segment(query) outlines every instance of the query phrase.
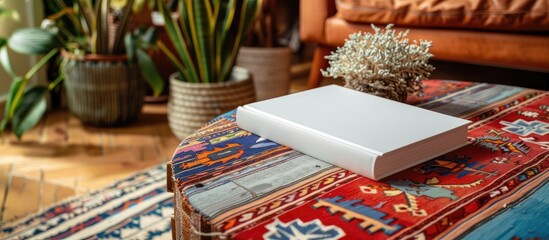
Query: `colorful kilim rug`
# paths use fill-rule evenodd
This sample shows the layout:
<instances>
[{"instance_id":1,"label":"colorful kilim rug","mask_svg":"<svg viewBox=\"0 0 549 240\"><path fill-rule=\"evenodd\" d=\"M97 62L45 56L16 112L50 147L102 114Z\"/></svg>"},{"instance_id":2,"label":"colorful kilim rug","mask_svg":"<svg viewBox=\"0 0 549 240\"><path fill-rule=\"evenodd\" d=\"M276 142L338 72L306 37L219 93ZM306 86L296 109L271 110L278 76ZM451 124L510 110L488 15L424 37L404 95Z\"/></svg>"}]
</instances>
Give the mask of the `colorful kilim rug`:
<instances>
[{"instance_id":1,"label":"colorful kilim rug","mask_svg":"<svg viewBox=\"0 0 549 240\"><path fill-rule=\"evenodd\" d=\"M428 81L425 96L421 98L410 98L408 102L424 108L472 120L468 135L469 145L379 181L374 181L300 153L239 129L236 125L234 111L221 116L182 142L172 159L172 174L176 185L175 195L176 235L185 239L204 237L246 239L376 239L411 237L423 239L475 236L497 239L501 237L549 238L548 222L542 217L549 212L547 195L531 194L539 188L546 194L549 160L549 96L546 92L500 85L446 81ZM533 199L527 206L536 206L532 215L523 210L520 222L511 221L521 207L513 203L522 198ZM485 222L497 215L493 229L483 228ZM514 211L510 214L501 214L501 210Z\"/></svg>"},{"instance_id":2,"label":"colorful kilim rug","mask_svg":"<svg viewBox=\"0 0 549 240\"><path fill-rule=\"evenodd\" d=\"M5 225L0 228L0 239L171 239L171 216L173 212L173 194L166 192L166 166L162 165L137 174L121 181L115 183L105 188L80 197L76 197L57 204L40 213L25 219Z\"/></svg>"}]
</instances>

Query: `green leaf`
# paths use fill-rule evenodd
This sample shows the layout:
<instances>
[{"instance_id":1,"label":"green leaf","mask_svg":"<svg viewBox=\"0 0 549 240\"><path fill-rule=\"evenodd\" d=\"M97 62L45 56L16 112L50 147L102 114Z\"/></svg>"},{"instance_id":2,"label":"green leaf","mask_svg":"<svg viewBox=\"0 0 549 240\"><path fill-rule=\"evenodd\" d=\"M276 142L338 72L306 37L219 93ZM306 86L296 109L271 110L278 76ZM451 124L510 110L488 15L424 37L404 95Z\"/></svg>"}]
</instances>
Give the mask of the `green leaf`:
<instances>
[{"instance_id":1,"label":"green leaf","mask_svg":"<svg viewBox=\"0 0 549 240\"><path fill-rule=\"evenodd\" d=\"M168 48L161 40L158 40L156 43L159 49L167 56L169 60L171 60L174 65L179 72L181 73L181 77L186 77L190 76L187 70L182 64L180 60Z\"/></svg>"},{"instance_id":2,"label":"green leaf","mask_svg":"<svg viewBox=\"0 0 549 240\"><path fill-rule=\"evenodd\" d=\"M117 30L115 34L117 35L113 36L114 42L113 46L112 53L117 54L119 54L123 52L122 43L124 37L125 39L125 34L127 33L127 29L131 18L132 12L132 7L134 3L134 0L127 0L126 4L122 12L122 14L119 20Z\"/></svg>"},{"instance_id":3,"label":"green leaf","mask_svg":"<svg viewBox=\"0 0 549 240\"><path fill-rule=\"evenodd\" d=\"M149 44L154 44L158 38L158 29L154 27L149 27L147 28L141 28L138 36L140 41Z\"/></svg>"},{"instance_id":4,"label":"green leaf","mask_svg":"<svg viewBox=\"0 0 549 240\"><path fill-rule=\"evenodd\" d=\"M49 90L46 88L37 86L27 91L24 95L23 100L18 108L15 113L12 120L12 129L15 135L19 138L27 131L32 128L38 123L45 112L47 108L47 102L45 94Z\"/></svg>"},{"instance_id":5,"label":"green leaf","mask_svg":"<svg viewBox=\"0 0 549 240\"><path fill-rule=\"evenodd\" d=\"M96 8L95 17L95 21L92 25L92 53L97 54L109 54L108 42L109 38L109 26L108 22L109 4L110 4L109 0L98 0L96 3L98 7Z\"/></svg>"},{"instance_id":6,"label":"green leaf","mask_svg":"<svg viewBox=\"0 0 549 240\"><path fill-rule=\"evenodd\" d=\"M230 41L234 45L230 49L234 50L228 54L221 77L221 81L228 81L230 78L231 72L238 54L238 50L245 39L248 32L257 14L260 9L261 4L261 0L243 0L240 12L238 29L239 29L234 37L234 41Z\"/></svg>"},{"instance_id":7,"label":"green leaf","mask_svg":"<svg viewBox=\"0 0 549 240\"><path fill-rule=\"evenodd\" d=\"M178 10L179 16L178 21L174 20L162 0L157 0L157 4L164 18L166 30L182 64L176 64L185 81L194 82L204 82L225 81L229 80L239 48L259 9L259 0L234 0L178 1ZM166 52L164 47L157 43L162 51ZM186 71L179 68L180 65L184 66Z\"/></svg>"},{"instance_id":8,"label":"green leaf","mask_svg":"<svg viewBox=\"0 0 549 240\"><path fill-rule=\"evenodd\" d=\"M89 29L86 29L83 27L78 15L77 16L78 11L75 10L78 9L78 4L73 5L75 11L71 11L71 8L67 6L63 0L54 0L52 1L43 1L51 4L53 1L53 5L57 5L56 10L52 11L57 13L49 17L53 20L57 20L54 16L59 14L64 15L65 15L65 13L69 20L69 22L64 22L71 25L73 27L69 27L66 25L62 28L66 30L71 29L75 30L75 33L82 33L87 34ZM80 7L79 9L85 10L84 8Z\"/></svg>"},{"instance_id":9,"label":"green leaf","mask_svg":"<svg viewBox=\"0 0 549 240\"><path fill-rule=\"evenodd\" d=\"M0 123L0 135L3 135L4 132L7 127L8 123L8 122L7 118L4 118Z\"/></svg>"},{"instance_id":10,"label":"green leaf","mask_svg":"<svg viewBox=\"0 0 549 240\"><path fill-rule=\"evenodd\" d=\"M16 77L12 83L11 83L6 102L4 117L6 119L8 119L8 121L12 118L14 110L17 106L15 106L14 101L19 90L22 86L24 82L24 78L21 76L17 76L19 77Z\"/></svg>"},{"instance_id":11,"label":"green leaf","mask_svg":"<svg viewBox=\"0 0 549 240\"><path fill-rule=\"evenodd\" d=\"M48 90L54 90L59 84L63 79L64 81L65 75L61 73L60 73L54 81L53 81L49 84L48 85Z\"/></svg>"},{"instance_id":12,"label":"green leaf","mask_svg":"<svg viewBox=\"0 0 549 240\"><path fill-rule=\"evenodd\" d=\"M44 54L55 48L60 46L60 43L55 35L48 31L43 29L37 28L26 28L15 31L9 38L8 43L9 47L16 52L24 54Z\"/></svg>"},{"instance_id":13,"label":"green leaf","mask_svg":"<svg viewBox=\"0 0 549 240\"><path fill-rule=\"evenodd\" d=\"M221 77L222 75L222 71L224 68L223 63L225 63L228 55L230 54L231 50L228 43L226 43L227 36L231 25L227 23L232 23L236 6L236 0L228 0L226 1L216 1L214 2L217 13L216 20L214 32L214 38L218 40L216 40L216 54L215 58L216 70L218 76Z\"/></svg>"},{"instance_id":14,"label":"green leaf","mask_svg":"<svg viewBox=\"0 0 549 240\"><path fill-rule=\"evenodd\" d=\"M48 63L50 59L54 57L59 51L59 49L55 48L51 50L45 55L33 66L29 70L24 76L24 77L27 81L42 67Z\"/></svg>"},{"instance_id":15,"label":"green leaf","mask_svg":"<svg viewBox=\"0 0 549 240\"><path fill-rule=\"evenodd\" d=\"M211 12L211 5L209 8L209 1L188 1L193 3L189 13L191 29L191 33L194 37L194 43L196 58L198 61L199 68L201 73L202 81L208 83L212 81L216 76L213 75L213 68L215 59L213 53L214 50L210 27L211 26L210 21L214 21L209 17L213 15ZM191 3L186 5L190 7Z\"/></svg>"},{"instance_id":16,"label":"green leaf","mask_svg":"<svg viewBox=\"0 0 549 240\"><path fill-rule=\"evenodd\" d=\"M183 35L183 39L185 39L185 42L184 42L187 46L191 46L192 44L192 38L189 32L190 30L189 21L189 17L186 10L185 9L185 1L175 1L178 9L181 15L178 17L178 21L181 32Z\"/></svg>"},{"instance_id":17,"label":"green leaf","mask_svg":"<svg viewBox=\"0 0 549 240\"><path fill-rule=\"evenodd\" d=\"M198 82L199 80L195 67L186 44L186 40L182 35L181 30L178 25L177 21L172 18L168 9L162 0L157 0L157 3L162 14L165 22L165 27L169 37L175 48L182 62L186 69L179 69L179 71L182 75L183 78L190 82ZM179 4L183 4L180 1Z\"/></svg>"},{"instance_id":18,"label":"green leaf","mask_svg":"<svg viewBox=\"0 0 549 240\"><path fill-rule=\"evenodd\" d=\"M164 82L162 78L156 69L152 60L146 52L141 49L136 50L138 61L138 65L141 72L143 76L147 82L151 87L155 96L157 96L161 94L164 88Z\"/></svg>"},{"instance_id":19,"label":"green leaf","mask_svg":"<svg viewBox=\"0 0 549 240\"><path fill-rule=\"evenodd\" d=\"M4 46L5 47L0 46L0 63L5 70L11 78L16 78L16 75L14 70L11 64L8 53L8 48Z\"/></svg>"},{"instance_id":20,"label":"green leaf","mask_svg":"<svg viewBox=\"0 0 549 240\"><path fill-rule=\"evenodd\" d=\"M76 4L75 4L80 10L83 17L83 21L82 21L85 26L85 28L83 25L82 29L86 34L90 34L89 32L95 22L95 16L93 13L94 8L93 10L92 4L90 0L76 0Z\"/></svg>"},{"instance_id":21,"label":"green leaf","mask_svg":"<svg viewBox=\"0 0 549 240\"><path fill-rule=\"evenodd\" d=\"M20 104L23 100L24 95L24 91L29 80L32 76L54 56L58 51L58 49L53 49L38 61L23 77L20 76L14 79L14 81L10 87L10 91L8 94L8 98L6 106L6 112L5 117L9 120L13 117L15 112Z\"/></svg>"},{"instance_id":22,"label":"green leaf","mask_svg":"<svg viewBox=\"0 0 549 240\"><path fill-rule=\"evenodd\" d=\"M135 53L136 45L134 37L131 33L127 33L124 39L124 42L126 50L126 54L128 58L128 61L133 63L134 61L135 63Z\"/></svg>"}]
</instances>

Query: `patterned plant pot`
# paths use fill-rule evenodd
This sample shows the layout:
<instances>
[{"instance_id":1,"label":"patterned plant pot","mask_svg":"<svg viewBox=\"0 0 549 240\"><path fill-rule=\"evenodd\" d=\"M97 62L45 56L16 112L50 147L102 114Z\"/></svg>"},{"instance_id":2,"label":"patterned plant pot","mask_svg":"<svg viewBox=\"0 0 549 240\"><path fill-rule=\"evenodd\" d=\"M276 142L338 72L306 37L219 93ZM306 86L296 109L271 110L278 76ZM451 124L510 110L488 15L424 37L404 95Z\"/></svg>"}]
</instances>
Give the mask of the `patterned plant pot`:
<instances>
[{"instance_id":1,"label":"patterned plant pot","mask_svg":"<svg viewBox=\"0 0 549 240\"><path fill-rule=\"evenodd\" d=\"M170 80L170 94L168 104L168 122L171 129L175 136L182 140L218 115L233 109L239 106L252 102L256 100L255 92L251 74L246 69L239 67L234 67L232 73L232 78L229 82L211 83L191 83L182 81L177 73L171 75Z\"/></svg>"},{"instance_id":2,"label":"patterned plant pot","mask_svg":"<svg viewBox=\"0 0 549 240\"><path fill-rule=\"evenodd\" d=\"M65 52L63 57L68 58L66 65L62 68L65 76L64 85L66 89L68 106L71 113L78 117L84 124L92 126L103 127L122 125L136 120L141 112L145 88L144 81L136 65L132 65L127 63L125 55L110 56L108 55L88 55L83 58L78 58Z\"/></svg>"}]
</instances>

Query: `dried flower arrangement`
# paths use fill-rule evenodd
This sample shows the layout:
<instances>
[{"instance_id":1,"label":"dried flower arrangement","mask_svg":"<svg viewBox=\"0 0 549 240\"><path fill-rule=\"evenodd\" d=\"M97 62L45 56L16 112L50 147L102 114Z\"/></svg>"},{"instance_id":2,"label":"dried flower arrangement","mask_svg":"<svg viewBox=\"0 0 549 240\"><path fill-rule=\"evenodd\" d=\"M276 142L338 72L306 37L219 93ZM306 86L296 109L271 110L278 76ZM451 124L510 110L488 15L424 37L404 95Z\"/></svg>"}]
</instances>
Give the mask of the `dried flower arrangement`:
<instances>
[{"instance_id":1,"label":"dried flower arrangement","mask_svg":"<svg viewBox=\"0 0 549 240\"><path fill-rule=\"evenodd\" d=\"M324 77L344 78L346 87L402 102L406 100L408 93L421 95L423 91L421 81L427 78L435 68L427 62L432 55L429 51L432 42L424 40L410 42L407 38L408 31L396 33L392 24L388 24L384 31L372 24L375 33L357 33L351 34L342 47L338 47L336 51L327 56L330 66L325 70L321 70Z\"/></svg>"}]
</instances>

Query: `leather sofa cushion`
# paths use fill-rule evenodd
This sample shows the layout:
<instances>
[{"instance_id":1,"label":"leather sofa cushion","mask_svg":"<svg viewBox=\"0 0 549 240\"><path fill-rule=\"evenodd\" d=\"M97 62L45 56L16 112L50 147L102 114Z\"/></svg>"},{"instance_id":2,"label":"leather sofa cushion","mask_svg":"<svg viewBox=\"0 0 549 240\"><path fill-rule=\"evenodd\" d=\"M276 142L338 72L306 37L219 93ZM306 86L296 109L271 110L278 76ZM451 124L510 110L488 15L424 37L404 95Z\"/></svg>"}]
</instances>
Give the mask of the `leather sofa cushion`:
<instances>
[{"instance_id":1,"label":"leather sofa cushion","mask_svg":"<svg viewBox=\"0 0 549 240\"><path fill-rule=\"evenodd\" d=\"M336 0L337 13L338 17L351 22L362 23L371 23L384 25L391 23L403 27L424 27L447 28L478 29L485 30L508 31L549 32L549 0Z\"/></svg>"},{"instance_id":2,"label":"leather sofa cushion","mask_svg":"<svg viewBox=\"0 0 549 240\"><path fill-rule=\"evenodd\" d=\"M549 68L549 62L548 58L549 54L548 39L547 35L504 32L481 32L474 30L436 29L415 28L410 30L408 37L411 40L415 40L426 39L432 41L432 46L429 51L434 54L434 58L441 60L465 62L489 65L510 67L526 69L536 71L547 72ZM335 16L326 20L326 37L325 42L330 46L340 46L344 44L345 40L349 34L357 32L373 32L369 24L352 23ZM409 28L394 27L397 32L404 31Z\"/></svg>"}]
</instances>

